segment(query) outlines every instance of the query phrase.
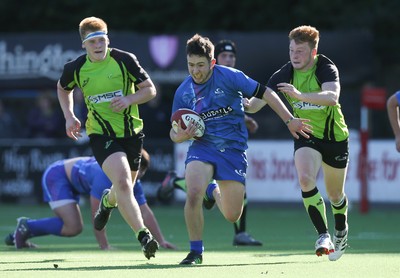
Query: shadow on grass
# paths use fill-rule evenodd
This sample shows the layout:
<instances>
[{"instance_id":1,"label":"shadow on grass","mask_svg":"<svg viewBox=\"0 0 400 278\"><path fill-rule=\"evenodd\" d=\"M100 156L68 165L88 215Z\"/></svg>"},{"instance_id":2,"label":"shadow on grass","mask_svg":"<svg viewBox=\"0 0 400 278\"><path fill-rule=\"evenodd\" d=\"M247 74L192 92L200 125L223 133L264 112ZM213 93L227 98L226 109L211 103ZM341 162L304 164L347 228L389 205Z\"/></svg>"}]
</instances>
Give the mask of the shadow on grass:
<instances>
[{"instance_id":1,"label":"shadow on grass","mask_svg":"<svg viewBox=\"0 0 400 278\"><path fill-rule=\"evenodd\" d=\"M119 270L148 270L152 269L159 270L180 269L191 268L193 267L198 268L230 267L237 267L260 266L277 265L300 264L304 264L304 262L297 261L275 262L256 263L240 264L235 263L231 264L218 264L196 265L189 265L169 264L161 265L153 264L149 263L141 265L100 266L93 266L71 267L64 267L61 265L59 260L43 260L45 261L28 262L31 263L47 263L58 262L56 269L54 265L52 267L44 268L35 268L13 269L3 269L4 272L35 271L63 271L61 272L70 271L90 271ZM311 262L317 264L321 262ZM13 262L13 264L18 263L18 262ZM19 262L22 264L26 262Z\"/></svg>"}]
</instances>

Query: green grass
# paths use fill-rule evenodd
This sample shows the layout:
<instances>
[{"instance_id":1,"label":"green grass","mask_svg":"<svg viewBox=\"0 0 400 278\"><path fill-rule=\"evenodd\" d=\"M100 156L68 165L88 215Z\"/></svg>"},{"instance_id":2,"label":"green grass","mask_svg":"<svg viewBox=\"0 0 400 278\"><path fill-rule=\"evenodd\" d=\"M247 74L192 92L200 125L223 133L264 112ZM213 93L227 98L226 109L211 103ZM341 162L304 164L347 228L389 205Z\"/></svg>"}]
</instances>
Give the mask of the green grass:
<instances>
[{"instance_id":1,"label":"green grass","mask_svg":"<svg viewBox=\"0 0 400 278\"><path fill-rule=\"evenodd\" d=\"M115 249L108 251L99 250L92 232L88 207L83 206L82 210L85 220L84 232L75 238L62 238L53 236L39 237L31 240L39 245L39 249L19 250L4 245L0 245L0 277L110 277L114 278L131 277L180 277L201 278L216 277L354 277L400 277L400 232L399 209L372 208L369 214L360 214L357 208L353 207L349 214L350 231L349 240L350 247L338 262L330 262L326 256L318 257L314 255L314 246L316 234L301 204L288 207L266 206L250 206L248 212L248 232L265 244L261 247L232 247L233 226L223 219L218 210L205 211L205 229L204 238L205 248L203 265L182 267L177 264L188 254L188 240L183 215L183 204L168 207L158 206L152 207L166 238L180 248L176 251L160 250L152 260L147 260L142 253L138 242L133 237L132 233L116 210L113 215L108 226L108 239ZM26 216L31 218L52 217L52 211L45 205L28 206L24 205L0 205L1 232L4 236L15 228L15 219L19 216ZM331 216L328 220L333 224ZM59 265L56 270L54 264Z\"/></svg>"}]
</instances>

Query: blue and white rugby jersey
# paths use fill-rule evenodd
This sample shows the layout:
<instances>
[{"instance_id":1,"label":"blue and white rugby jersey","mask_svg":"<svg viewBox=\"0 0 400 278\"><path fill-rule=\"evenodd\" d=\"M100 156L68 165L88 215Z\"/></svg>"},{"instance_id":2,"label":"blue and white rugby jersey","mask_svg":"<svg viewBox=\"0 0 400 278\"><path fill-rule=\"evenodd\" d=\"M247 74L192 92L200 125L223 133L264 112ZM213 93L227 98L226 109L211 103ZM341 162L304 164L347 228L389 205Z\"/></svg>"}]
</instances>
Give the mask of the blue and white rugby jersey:
<instances>
[{"instance_id":1,"label":"blue and white rugby jersey","mask_svg":"<svg viewBox=\"0 0 400 278\"><path fill-rule=\"evenodd\" d=\"M259 89L265 89L256 81L252 79L239 70L219 65L215 65L212 75L206 83L202 84L195 84L191 76L187 77L178 88L175 93L171 115L177 110L181 108L188 108L193 110L200 114L205 123L205 132L203 136L197 140L193 141L193 145L198 144L205 144L218 149L233 148L243 150L247 149L248 132L244 120L244 108L242 102L243 97L249 98L256 95Z\"/></svg>"},{"instance_id":2,"label":"blue and white rugby jersey","mask_svg":"<svg viewBox=\"0 0 400 278\"><path fill-rule=\"evenodd\" d=\"M74 189L78 192L82 194L89 194L97 199L101 199L102 194L104 190L110 188L112 184L94 157L86 157L79 160L74 164L71 175L71 184ZM139 205L143 205L147 202L142 186L140 179L137 179L134 187L133 194Z\"/></svg>"},{"instance_id":3,"label":"blue and white rugby jersey","mask_svg":"<svg viewBox=\"0 0 400 278\"><path fill-rule=\"evenodd\" d=\"M71 185L77 192L89 194L99 199L101 198L103 190L111 187L111 182L103 171L100 166L97 162L94 157L79 159L74 165L72 169L71 178Z\"/></svg>"}]
</instances>

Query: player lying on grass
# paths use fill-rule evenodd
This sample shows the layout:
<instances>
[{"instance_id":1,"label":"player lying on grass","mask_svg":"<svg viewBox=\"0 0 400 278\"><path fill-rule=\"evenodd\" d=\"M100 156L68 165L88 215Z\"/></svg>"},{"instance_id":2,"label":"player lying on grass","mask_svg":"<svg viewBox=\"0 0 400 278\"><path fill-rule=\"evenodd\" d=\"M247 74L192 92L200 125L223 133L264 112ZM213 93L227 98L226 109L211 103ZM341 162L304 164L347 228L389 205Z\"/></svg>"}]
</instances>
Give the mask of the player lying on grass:
<instances>
[{"instance_id":1,"label":"player lying on grass","mask_svg":"<svg viewBox=\"0 0 400 278\"><path fill-rule=\"evenodd\" d=\"M44 197L44 201L48 202L56 217L36 219L31 219L24 217L18 218L15 232L6 236L5 241L7 245L15 245L16 249L27 248L33 248L37 246L27 240L31 238L46 235L53 235L67 237L72 237L81 233L83 228L83 221L80 209L78 203L81 195L90 195L91 213L93 218L98 207L103 191L108 191L111 186L111 182L104 173L94 157L79 157L75 158L56 161L47 168L42 177L42 185ZM157 221L151 209L148 205L143 191L140 179L144 175L150 164L150 158L148 153L142 149L142 158L137 181L134 187L134 195L138 203L146 225L162 247L169 249L177 249L174 245L165 240L160 229ZM106 229L98 231L94 229L95 235L101 249L112 249L107 240Z\"/></svg>"}]
</instances>

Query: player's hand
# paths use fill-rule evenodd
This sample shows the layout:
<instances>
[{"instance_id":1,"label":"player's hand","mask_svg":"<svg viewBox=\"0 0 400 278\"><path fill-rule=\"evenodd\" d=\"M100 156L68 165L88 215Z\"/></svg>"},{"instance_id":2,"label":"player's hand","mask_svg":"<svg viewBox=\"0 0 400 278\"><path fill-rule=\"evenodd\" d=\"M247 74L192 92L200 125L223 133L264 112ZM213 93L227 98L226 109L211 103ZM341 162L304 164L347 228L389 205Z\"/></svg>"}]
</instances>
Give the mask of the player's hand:
<instances>
[{"instance_id":1,"label":"player's hand","mask_svg":"<svg viewBox=\"0 0 400 278\"><path fill-rule=\"evenodd\" d=\"M126 97L116 97L112 99L110 103L110 108L111 108L113 112L120 112L125 109L129 107L131 104L128 98Z\"/></svg>"},{"instance_id":2,"label":"player's hand","mask_svg":"<svg viewBox=\"0 0 400 278\"><path fill-rule=\"evenodd\" d=\"M164 242L161 242L158 244L162 247L166 249L177 250L177 247L171 243L167 241L162 241Z\"/></svg>"},{"instance_id":3,"label":"player's hand","mask_svg":"<svg viewBox=\"0 0 400 278\"><path fill-rule=\"evenodd\" d=\"M258 129L258 124L255 120L255 119L247 115L245 115L245 123L247 128L250 133L255 133Z\"/></svg>"},{"instance_id":4,"label":"player's hand","mask_svg":"<svg viewBox=\"0 0 400 278\"><path fill-rule=\"evenodd\" d=\"M285 93L291 97L295 98L300 100L302 93L295 88L292 84L288 83L278 83L277 86L279 91Z\"/></svg>"},{"instance_id":5,"label":"player's hand","mask_svg":"<svg viewBox=\"0 0 400 278\"><path fill-rule=\"evenodd\" d=\"M67 136L76 141L80 137L82 137L82 135L80 131L81 127L81 123L78 118L77 118L74 116L66 120L66 132Z\"/></svg>"},{"instance_id":6,"label":"player's hand","mask_svg":"<svg viewBox=\"0 0 400 278\"><path fill-rule=\"evenodd\" d=\"M396 137L395 140L396 145L396 149L399 153L400 151L400 137Z\"/></svg>"},{"instance_id":7,"label":"player's hand","mask_svg":"<svg viewBox=\"0 0 400 278\"><path fill-rule=\"evenodd\" d=\"M102 246L100 246L100 249L103 250L115 250L117 249L112 246L107 244L108 245Z\"/></svg>"},{"instance_id":8,"label":"player's hand","mask_svg":"<svg viewBox=\"0 0 400 278\"><path fill-rule=\"evenodd\" d=\"M250 106L250 100L247 98L242 98L242 103L245 110Z\"/></svg>"},{"instance_id":9,"label":"player's hand","mask_svg":"<svg viewBox=\"0 0 400 278\"><path fill-rule=\"evenodd\" d=\"M299 134L304 137L308 139L310 137L309 134L312 134L312 126L306 123L311 121L308 119L297 118L293 118L287 125L292 135L297 139L299 139Z\"/></svg>"},{"instance_id":10,"label":"player's hand","mask_svg":"<svg viewBox=\"0 0 400 278\"><path fill-rule=\"evenodd\" d=\"M177 128L175 134L175 142L181 142L192 139L195 135L197 130L198 129L194 123L195 122L190 122L186 129L183 129L181 126L181 120L179 120L177 126Z\"/></svg>"}]
</instances>

